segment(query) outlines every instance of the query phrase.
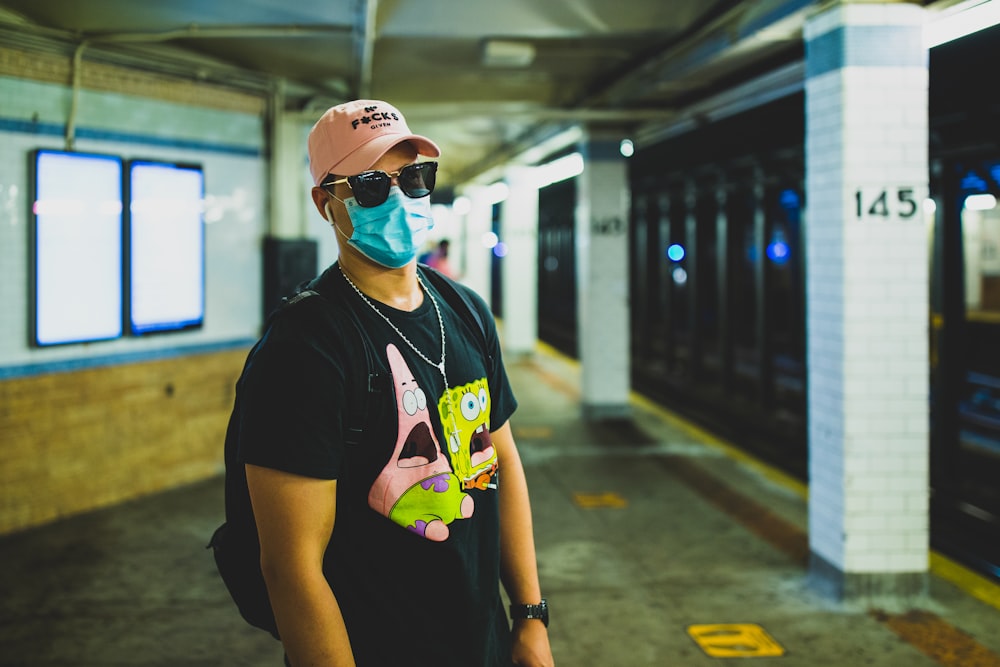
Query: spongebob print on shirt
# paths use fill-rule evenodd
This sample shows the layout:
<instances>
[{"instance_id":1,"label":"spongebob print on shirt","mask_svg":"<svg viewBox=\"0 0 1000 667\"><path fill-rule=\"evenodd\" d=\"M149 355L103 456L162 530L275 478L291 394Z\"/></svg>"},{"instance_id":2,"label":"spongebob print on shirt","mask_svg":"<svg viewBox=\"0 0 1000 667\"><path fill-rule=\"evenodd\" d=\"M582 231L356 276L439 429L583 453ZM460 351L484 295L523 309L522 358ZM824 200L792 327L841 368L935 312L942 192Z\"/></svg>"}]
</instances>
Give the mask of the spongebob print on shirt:
<instances>
[{"instance_id":1,"label":"spongebob print on shirt","mask_svg":"<svg viewBox=\"0 0 1000 667\"><path fill-rule=\"evenodd\" d=\"M433 541L445 541L450 533L449 525L457 520L471 518L476 502L466 490L496 488L495 479L498 463L489 432L489 391L485 378L461 387L446 390L437 403L448 448L442 448L434 432L426 395L395 345L389 344L386 349L394 387L398 419L397 438L391 458L376 479L368 494L369 506L402 527Z\"/></svg>"},{"instance_id":2,"label":"spongebob print on shirt","mask_svg":"<svg viewBox=\"0 0 1000 667\"><path fill-rule=\"evenodd\" d=\"M476 488L482 490L495 487L494 478L498 465L497 456L489 433L490 396L486 379L481 379L461 387L453 388L439 401L438 408L452 459L454 471L461 481L463 489Z\"/></svg>"}]
</instances>

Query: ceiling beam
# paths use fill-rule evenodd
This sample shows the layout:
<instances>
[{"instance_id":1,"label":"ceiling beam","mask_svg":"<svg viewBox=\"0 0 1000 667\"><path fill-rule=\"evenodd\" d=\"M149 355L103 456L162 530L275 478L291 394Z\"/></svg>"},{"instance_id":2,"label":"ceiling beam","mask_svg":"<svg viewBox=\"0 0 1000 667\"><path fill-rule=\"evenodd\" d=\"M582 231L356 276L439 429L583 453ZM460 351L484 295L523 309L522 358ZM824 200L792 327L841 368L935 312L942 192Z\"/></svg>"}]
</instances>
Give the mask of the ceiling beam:
<instances>
[{"instance_id":1,"label":"ceiling beam","mask_svg":"<svg viewBox=\"0 0 1000 667\"><path fill-rule=\"evenodd\" d=\"M674 120L678 113L671 109L571 109L554 107L526 106L520 103L469 103L461 102L438 104L426 104L409 102L406 106L406 117L410 122L425 119L437 121L453 118L457 120L485 119L549 122L576 122L592 124L636 124L644 122L664 122ZM306 109L299 112L288 112L294 116L299 116L301 120L314 120L315 109Z\"/></svg>"},{"instance_id":2,"label":"ceiling beam","mask_svg":"<svg viewBox=\"0 0 1000 667\"><path fill-rule=\"evenodd\" d=\"M97 32L81 33L77 35L91 42L120 43L147 43L164 42L182 39L258 38L298 37L310 34L337 33L346 32L343 25L238 25L205 27L194 24L182 28L153 32L135 32L129 33ZM68 35L67 31L60 31Z\"/></svg>"}]
</instances>

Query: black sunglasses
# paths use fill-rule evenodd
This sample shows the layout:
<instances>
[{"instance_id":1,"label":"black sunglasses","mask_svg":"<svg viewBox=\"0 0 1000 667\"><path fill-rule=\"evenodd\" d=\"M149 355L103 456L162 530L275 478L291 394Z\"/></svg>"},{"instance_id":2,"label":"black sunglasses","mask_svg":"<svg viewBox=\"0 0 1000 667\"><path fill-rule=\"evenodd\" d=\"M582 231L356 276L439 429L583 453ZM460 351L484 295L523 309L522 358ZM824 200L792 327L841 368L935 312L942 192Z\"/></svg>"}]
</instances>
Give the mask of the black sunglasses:
<instances>
[{"instance_id":1,"label":"black sunglasses","mask_svg":"<svg viewBox=\"0 0 1000 667\"><path fill-rule=\"evenodd\" d=\"M399 187L406 196L413 198L427 197L433 191L436 181L437 162L429 161L407 165L392 173L375 170L363 172L357 175L322 183L321 187L332 194L332 186L347 182L355 199L360 206L368 208L378 206L386 201L390 190L392 178L396 176Z\"/></svg>"}]
</instances>

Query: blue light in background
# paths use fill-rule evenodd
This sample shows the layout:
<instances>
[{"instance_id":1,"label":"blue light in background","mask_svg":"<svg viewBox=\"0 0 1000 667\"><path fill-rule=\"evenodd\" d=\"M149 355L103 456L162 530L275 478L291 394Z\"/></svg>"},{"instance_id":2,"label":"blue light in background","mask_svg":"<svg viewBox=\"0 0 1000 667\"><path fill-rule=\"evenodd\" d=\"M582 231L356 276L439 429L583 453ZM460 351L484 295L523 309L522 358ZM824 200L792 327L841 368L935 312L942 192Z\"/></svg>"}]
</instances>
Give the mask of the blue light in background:
<instances>
[{"instance_id":1,"label":"blue light in background","mask_svg":"<svg viewBox=\"0 0 1000 667\"><path fill-rule=\"evenodd\" d=\"M777 264L783 264L788 261L790 254L790 250L788 245L783 241L777 240L772 242L768 245L766 250L768 258Z\"/></svg>"},{"instance_id":2,"label":"blue light in background","mask_svg":"<svg viewBox=\"0 0 1000 667\"><path fill-rule=\"evenodd\" d=\"M766 255L774 264L780 265L786 263L790 256L790 247L786 241L785 232L780 226L773 229L771 241L765 249Z\"/></svg>"},{"instance_id":3,"label":"blue light in background","mask_svg":"<svg viewBox=\"0 0 1000 667\"><path fill-rule=\"evenodd\" d=\"M961 184L961 188L966 191L986 192L988 190L987 183L979 176L970 170L962 180Z\"/></svg>"},{"instance_id":4,"label":"blue light in background","mask_svg":"<svg viewBox=\"0 0 1000 667\"><path fill-rule=\"evenodd\" d=\"M800 205L800 199L797 191L791 189L787 189L782 191L779 198L780 203L783 208L790 209L797 209Z\"/></svg>"},{"instance_id":5,"label":"blue light in background","mask_svg":"<svg viewBox=\"0 0 1000 667\"><path fill-rule=\"evenodd\" d=\"M666 254L669 259L675 262L681 261L685 256L685 249L679 244L674 243L667 248Z\"/></svg>"},{"instance_id":6,"label":"blue light in background","mask_svg":"<svg viewBox=\"0 0 1000 667\"><path fill-rule=\"evenodd\" d=\"M501 241L496 244L493 248L493 252L496 257L501 258L505 257L508 253L508 248L506 244Z\"/></svg>"}]
</instances>

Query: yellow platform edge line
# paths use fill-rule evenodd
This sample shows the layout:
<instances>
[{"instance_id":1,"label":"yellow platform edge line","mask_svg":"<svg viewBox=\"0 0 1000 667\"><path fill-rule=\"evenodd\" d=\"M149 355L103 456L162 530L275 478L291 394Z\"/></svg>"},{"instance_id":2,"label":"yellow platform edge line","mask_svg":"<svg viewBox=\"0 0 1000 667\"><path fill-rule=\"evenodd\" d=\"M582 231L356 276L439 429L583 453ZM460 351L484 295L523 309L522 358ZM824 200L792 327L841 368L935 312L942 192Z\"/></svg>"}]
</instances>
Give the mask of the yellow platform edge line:
<instances>
[{"instance_id":1,"label":"yellow platform edge line","mask_svg":"<svg viewBox=\"0 0 1000 667\"><path fill-rule=\"evenodd\" d=\"M720 451L728 457L750 467L769 480L791 491L803 499L808 499L808 485L737 447L731 443L680 416L638 392L631 391L629 400L638 407L651 413L669 425ZM932 574L951 583L967 594L1000 611L1000 585L931 549L929 555L929 568ZM537 347L541 353L558 358L579 369L580 362L545 343L538 342Z\"/></svg>"},{"instance_id":2,"label":"yellow platform edge line","mask_svg":"<svg viewBox=\"0 0 1000 667\"><path fill-rule=\"evenodd\" d=\"M640 394L632 391L630 397L632 403L645 410L652 413L669 425L683 431L699 441L723 452L726 456L752 468L766 478L793 492L803 499L808 499L808 486L790 475L764 462L716 435L698 426Z\"/></svg>"},{"instance_id":3,"label":"yellow platform edge line","mask_svg":"<svg viewBox=\"0 0 1000 667\"><path fill-rule=\"evenodd\" d=\"M933 574L951 583L967 594L996 609L1000 610L1000 586L981 575L968 569L945 556L932 550L929 555L930 569Z\"/></svg>"},{"instance_id":4,"label":"yellow platform edge line","mask_svg":"<svg viewBox=\"0 0 1000 667\"><path fill-rule=\"evenodd\" d=\"M564 353L549 344L539 340L540 341L536 341L536 349L544 355L556 358L578 370L580 366L580 361L568 356Z\"/></svg>"}]
</instances>

